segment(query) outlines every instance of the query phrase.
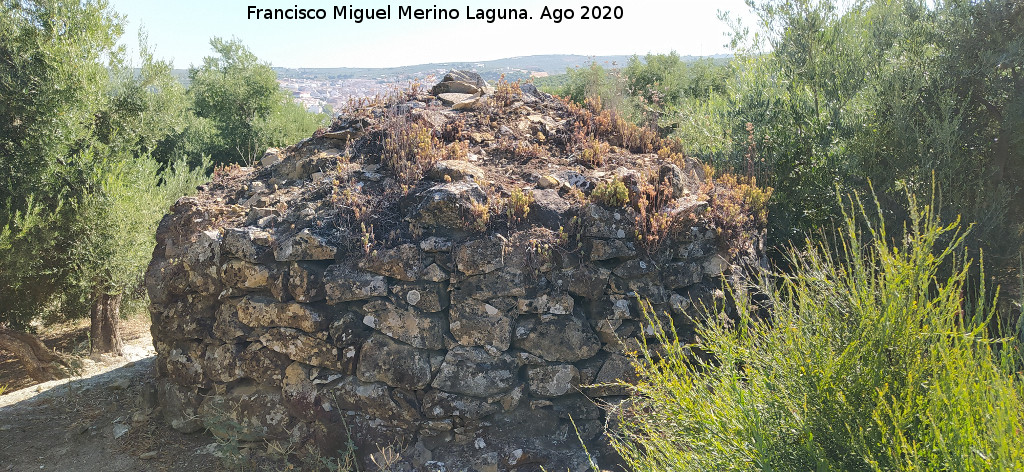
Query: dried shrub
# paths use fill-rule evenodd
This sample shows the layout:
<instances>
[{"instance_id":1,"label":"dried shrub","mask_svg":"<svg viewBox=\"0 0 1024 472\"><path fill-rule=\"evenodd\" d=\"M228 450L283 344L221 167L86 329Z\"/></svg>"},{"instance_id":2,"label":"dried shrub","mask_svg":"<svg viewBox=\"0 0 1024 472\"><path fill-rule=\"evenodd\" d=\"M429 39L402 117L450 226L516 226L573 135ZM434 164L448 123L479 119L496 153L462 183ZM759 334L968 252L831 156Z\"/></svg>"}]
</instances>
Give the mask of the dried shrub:
<instances>
[{"instance_id":1,"label":"dried shrub","mask_svg":"<svg viewBox=\"0 0 1024 472\"><path fill-rule=\"evenodd\" d=\"M403 183L409 183L419 179L423 174L436 160L434 149L439 146L439 142L433 136L429 129L421 125L408 123L404 118L394 118L384 125L388 134L384 142L381 162L387 168L393 171L397 179Z\"/></svg>"},{"instance_id":2,"label":"dried shrub","mask_svg":"<svg viewBox=\"0 0 1024 472\"><path fill-rule=\"evenodd\" d=\"M679 221L669 213L662 210L672 201L672 191L666 182L658 182L654 179L648 178L641 181L633 198L634 205L637 212L635 222L636 238L640 245L649 251L655 251L666 241L670 238Z\"/></svg>"},{"instance_id":3,"label":"dried shrub","mask_svg":"<svg viewBox=\"0 0 1024 472\"><path fill-rule=\"evenodd\" d=\"M495 145L493 149L498 152L506 155L512 158L524 159L525 160L548 156L548 152L541 146L537 143L518 140L506 137L500 137Z\"/></svg>"},{"instance_id":4,"label":"dried shrub","mask_svg":"<svg viewBox=\"0 0 1024 472\"><path fill-rule=\"evenodd\" d=\"M435 157L439 160L464 160L467 158L469 151L469 144L465 141L455 141L457 142L452 142L437 150L439 155Z\"/></svg>"},{"instance_id":5,"label":"dried shrub","mask_svg":"<svg viewBox=\"0 0 1024 472\"><path fill-rule=\"evenodd\" d=\"M682 143L677 140L661 138L656 130L651 128L638 126L622 117L613 109L604 108L600 97L588 97L582 107L568 100L562 101L572 116L574 133L572 141L578 147L586 137L602 140L613 146L624 148L635 153L651 153L666 146L676 152L682 153Z\"/></svg>"},{"instance_id":6,"label":"dried shrub","mask_svg":"<svg viewBox=\"0 0 1024 472\"><path fill-rule=\"evenodd\" d=\"M421 178L424 172L440 160L463 160L468 156L469 144L464 141L455 141L446 145L436 137L431 129L416 123L410 123L402 117L394 117L384 124L387 137L384 142L381 161L384 166L394 172L398 181L406 185ZM461 133L461 131L450 131L454 133Z\"/></svg>"},{"instance_id":7,"label":"dried shrub","mask_svg":"<svg viewBox=\"0 0 1024 472\"><path fill-rule=\"evenodd\" d=\"M573 216L569 221L567 225L559 227L557 241L559 246L566 251L575 252L580 251L583 246L583 222L579 216Z\"/></svg>"},{"instance_id":8,"label":"dried shrub","mask_svg":"<svg viewBox=\"0 0 1024 472\"><path fill-rule=\"evenodd\" d=\"M337 213L339 220L350 227L354 227L359 223L364 221L368 213L368 198L360 192L360 188L355 181L344 182L334 179L331 191L330 201L333 205Z\"/></svg>"},{"instance_id":9,"label":"dried shrub","mask_svg":"<svg viewBox=\"0 0 1024 472\"><path fill-rule=\"evenodd\" d=\"M467 228L479 232L483 232L487 230L490 220L490 209L487 204L473 203L468 216Z\"/></svg>"},{"instance_id":10,"label":"dried shrub","mask_svg":"<svg viewBox=\"0 0 1024 472\"><path fill-rule=\"evenodd\" d=\"M581 206L588 201L586 194L580 189L576 187L570 186L569 190L566 193L565 198L571 205L576 206Z\"/></svg>"},{"instance_id":11,"label":"dried shrub","mask_svg":"<svg viewBox=\"0 0 1024 472\"><path fill-rule=\"evenodd\" d=\"M609 144L593 137L586 137L580 147L578 159L583 163L595 167L599 167L604 164L604 159L610 150Z\"/></svg>"},{"instance_id":12,"label":"dried shrub","mask_svg":"<svg viewBox=\"0 0 1024 472\"><path fill-rule=\"evenodd\" d=\"M774 189L768 187L762 188L758 187L754 178L738 177L732 174L725 174L717 178L717 187L709 197L709 210L706 216L714 225L720 241L733 243L729 248L731 252L751 238L754 232L764 228L767 223L767 203Z\"/></svg>"},{"instance_id":13,"label":"dried shrub","mask_svg":"<svg viewBox=\"0 0 1024 472\"><path fill-rule=\"evenodd\" d=\"M517 101L521 100L522 94L520 87L520 81L507 82L503 73L495 86L495 90L491 97L492 103L500 109L504 109L510 106Z\"/></svg>"},{"instance_id":14,"label":"dried shrub","mask_svg":"<svg viewBox=\"0 0 1024 472\"><path fill-rule=\"evenodd\" d=\"M440 134L441 134L441 139L446 142L453 142L465 140L466 134L465 136L466 124L464 118L460 117L459 118L447 121L442 127Z\"/></svg>"},{"instance_id":15,"label":"dried shrub","mask_svg":"<svg viewBox=\"0 0 1024 472\"><path fill-rule=\"evenodd\" d=\"M683 153L677 151L670 147L665 146L660 148L657 153L658 157L663 161L669 162L675 164L685 170L686 165Z\"/></svg>"}]
</instances>

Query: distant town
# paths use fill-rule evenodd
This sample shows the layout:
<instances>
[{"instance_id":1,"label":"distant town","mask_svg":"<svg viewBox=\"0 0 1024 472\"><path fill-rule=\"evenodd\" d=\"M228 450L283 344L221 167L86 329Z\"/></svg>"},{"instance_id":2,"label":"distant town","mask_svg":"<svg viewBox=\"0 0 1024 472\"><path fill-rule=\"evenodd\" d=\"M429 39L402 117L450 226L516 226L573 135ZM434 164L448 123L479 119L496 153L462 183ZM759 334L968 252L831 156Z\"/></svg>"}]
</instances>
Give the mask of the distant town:
<instances>
[{"instance_id":1,"label":"distant town","mask_svg":"<svg viewBox=\"0 0 1024 472\"><path fill-rule=\"evenodd\" d=\"M566 73L568 69L587 67L594 62L605 68L623 68L633 56L537 55L506 58L487 61L439 63L383 68L290 68L274 67L281 88L291 94L294 100L309 111L316 113L338 110L352 101L387 94L396 89L403 89L418 82L428 88L451 69L470 70L480 73L486 80L495 81L503 76L508 80L537 79ZM177 69L173 72L182 81L187 82L187 69ZM685 61L700 59L696 56L682 56ZM726 55L708 56L717 59L730 57Z\"/></svg>"},{"instance_id":2,"label":"distant town","mask_svg":"<svg viewBox=\"0 0 1024 472\"><path fill-rule=\"evenodd\" d=\"M347 104L362 98L386 95L397 88L401 89L407 87L417 79L335 79L279 78L278 82L283 89L291 93L294 101L300 104L308 111L314 113L324 113L343 108Z\"/></svg>"}]
</instances>

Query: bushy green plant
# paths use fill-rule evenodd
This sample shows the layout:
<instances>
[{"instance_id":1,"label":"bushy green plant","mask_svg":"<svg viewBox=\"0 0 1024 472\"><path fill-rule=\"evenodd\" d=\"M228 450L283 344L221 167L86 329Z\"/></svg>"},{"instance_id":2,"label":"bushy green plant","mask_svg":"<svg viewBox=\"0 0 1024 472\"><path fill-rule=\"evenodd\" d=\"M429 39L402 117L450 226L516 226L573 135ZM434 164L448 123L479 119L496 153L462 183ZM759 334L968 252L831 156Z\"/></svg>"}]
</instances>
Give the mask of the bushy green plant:
<instances>
[{"instance_id":1,"label":"bushy green plant","mask_svg":"<svg viewBox=\"0 0 1024 472\"><path fill-rule=\"evenodd\" d=\"M903 238L894 241L884 224L869 223L862 206L857 219L850 204L836 247L810 244L806 252L790 252L793 274L762 278L759 288L768 300L760 303L737 291L738 317L710 316L699 326L696 344L686 345L673 336L662 333L663 350L637 360L641 380L631 401L620 409L614 444L636 471L731 471L768 470L861 471L1004 471L1024 469L1024 385L1014 368L1019 346L1011 339L992 339L986 326L995 313L988 305L972 305L965 299L971 263L963 254L964 231L957 224L941 225L932 206L917 207L911 198L910 221Z\"/></svg>"},{"instance_id":2,"label":"bushy green plant","mask_svg":"<svg viewBox=\"0 0 1024 472\"><path fill-rule=\"evenodd\" d=\"M529 215L530 207L534 201L533 193L529 192L525 192L521 189L518 188L511 190L510 195L506 201L506 216L510 225L515 224L524 219Z\"/></svg>"},{"instance_id":3,"label":"bushy green plant","mask_svg":"<svg viewBox=\"0 0 1024 472\"><path fill-rule=\"evenodd\" d=\"M567 80L556 94L566 98L582 106L588 98L598 97L605 103L612 104L619 103L621 97L619 80L613 71L608 70L593 61L588 68L566 69Z\"/></svg>"},{"instance_id":4,"label":"bushy green plant","mask_svg":"<svg viewBox=\"0 0 1024 472\"><path fill-rule=\"evenodd\" d=\"M261 156L267 147L288 145L309 136L319 127L327 123L329 117L307 113L279 88L275 73L269 64L262 62L238 39L225 40L214 36L209 43L217 55L205 57L202 66L189 68L190 92L197 116L211 121L219 135L219 146L212 151L212 158L216 164L242 163L251 164Z\"/></svg>"},{"instance_id":5,"label":"bushy green plant","mask_svg":"<svg viewBox=\"0 0 1024 472\"><path fill-rule=\"evenodd\" d=\"M623 182L619 179L614 179L609 181L601 182L595 187L590 196L592 202L609 207L616 208L624 207L630 202L630 198L628 190Z\"/></svg>"}]
</instances>

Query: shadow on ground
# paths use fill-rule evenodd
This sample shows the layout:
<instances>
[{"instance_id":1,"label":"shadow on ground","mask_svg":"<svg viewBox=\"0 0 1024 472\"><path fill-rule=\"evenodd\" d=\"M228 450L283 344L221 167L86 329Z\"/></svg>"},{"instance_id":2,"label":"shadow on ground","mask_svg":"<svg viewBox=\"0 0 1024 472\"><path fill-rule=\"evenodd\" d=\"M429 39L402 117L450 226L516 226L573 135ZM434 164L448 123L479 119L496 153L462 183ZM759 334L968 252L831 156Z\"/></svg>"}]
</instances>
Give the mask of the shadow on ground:
<instances>
[{"instance_id":1,"label":"shadow on ground","mask_svg":"<svg viewBox=\"0 0 1024 472\"><path fill-rule=\"evenodd\" d=\"M42 384L0 397L0 471L56 470L61 471L188 471L221 469L220 460L207 452L214 441L208 434L183 435L173 430L147 404L155 403L143 391L148 391L155 372L154 357L146 357L109 371L88 377Z\"/></svg>"}]
</instances>

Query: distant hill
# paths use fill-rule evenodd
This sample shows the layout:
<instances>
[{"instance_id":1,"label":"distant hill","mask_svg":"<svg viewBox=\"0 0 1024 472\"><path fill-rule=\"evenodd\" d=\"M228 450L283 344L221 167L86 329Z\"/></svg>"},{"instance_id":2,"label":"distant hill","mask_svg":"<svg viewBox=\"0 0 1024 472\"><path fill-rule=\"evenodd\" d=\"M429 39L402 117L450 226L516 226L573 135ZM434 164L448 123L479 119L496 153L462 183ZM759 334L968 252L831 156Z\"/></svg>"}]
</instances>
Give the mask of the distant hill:
<instances>
[{"instance_id":1,"label":"distant hill","mask_svg":"<svg viewBox=\"0 0 1024 472\"><path fill-rule=\"evenodd\" d=\"M598 56L570 55L534 55L499 59L488 61L433 63L389 68L305 68L295 69L274 67L280 78L335 79L373 79L403 77L414 77L442 73L452 69L463 69L474 70L492 81L505 74L510 80L535 73L553 75L564 74L567 68L583 67L595 62L605 67L612 68L624 66L632 55ZM684 56L683 60L689 61L699 59L693 56Z\"/></svg>"},{"instance_id":2,"label":"distant hill","mask_svg":"<svg viewBox=\"0 0 1024 472\"><path fill-rule=\"evenodd\" d=\"M431 74L438 75L452 69L464 69L476 71L489 80L495 80L503 74L510 80L536 75L553 75L564 74L567 68L584 67L594 62L606 68L615 68L624 66L632 55L589 56L581 55L536 55L507 58L485 61L433 63L385 68L293 68L273 67L279 78L332 80L347 79L410 79L421 78ZM175 69L174 74L185 82L187 79L187 71L183 69ZM682 56L683 61L698 60L699 56ZM724 58L730 56L718 55L712 58Z\"/></svg>"},{"instance_id":3,"label":"distant hill","mask_svg":"<svg viewBox=\"0 0 1024 472\"><path fill-rule=\"evenodd\" d=\"M461 69L474 70L488 79L496 79L504 74L509 78L516 78L534 73L561 74L568 68L586 65L594 61L609 67L625 64L630 56L540 55L508 58L488 61L454 62L424 64L387 68L301 68L297 69L274 67L280 78L331 79L353 79L410 78L442 73L452 69Z\"/></svg>"}]
</instances>

